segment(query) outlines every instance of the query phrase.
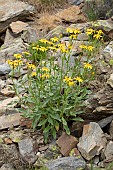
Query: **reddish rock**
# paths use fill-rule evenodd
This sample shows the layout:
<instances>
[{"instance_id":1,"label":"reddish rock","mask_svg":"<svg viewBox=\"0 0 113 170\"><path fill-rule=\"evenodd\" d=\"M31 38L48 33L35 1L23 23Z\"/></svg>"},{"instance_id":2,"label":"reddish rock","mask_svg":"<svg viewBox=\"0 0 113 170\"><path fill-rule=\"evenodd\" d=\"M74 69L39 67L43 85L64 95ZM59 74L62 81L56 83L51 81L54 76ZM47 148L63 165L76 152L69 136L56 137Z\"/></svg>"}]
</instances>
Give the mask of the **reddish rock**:
<instances>
[{"instance_id":1,"label":"reddish rock","mask_svg":"<svg viewBox=\"0 0 113 170\"><path fill-rule=\"evenodd\" d=\"M76 147L76 146L78 142L77 138L75 138L75 137L71 135L67 135L66 133L63 133L59 139L57 141L58 146L61 148L60 151L62 154L62 155L67 156L68 156L71 150Z\"/></svg>"},{"instance_id":2,"label":"reddish rock","mask_svg":"<svg viewBox=\"0 0 113 170\"><path fill-rule=\"evenodd\" d=\"M62 20L65 21L72 23L85 22L86 20L85 16L83 15L79 7L74 5L57 13L56 16Z\"/></svg>"},{"instance_id":3,"label":"reddish rock","mask_svg":"<svg viewBox=\"0 0 113 170\"><path fill-rule=\"evenodd\" d=\"M18 34L27 29L25 28L28 27L28 24L21 21L15 21L17 22L13 22L10 24L10 28L11 30L14 34Z\"/></svg>"}]
</instances>

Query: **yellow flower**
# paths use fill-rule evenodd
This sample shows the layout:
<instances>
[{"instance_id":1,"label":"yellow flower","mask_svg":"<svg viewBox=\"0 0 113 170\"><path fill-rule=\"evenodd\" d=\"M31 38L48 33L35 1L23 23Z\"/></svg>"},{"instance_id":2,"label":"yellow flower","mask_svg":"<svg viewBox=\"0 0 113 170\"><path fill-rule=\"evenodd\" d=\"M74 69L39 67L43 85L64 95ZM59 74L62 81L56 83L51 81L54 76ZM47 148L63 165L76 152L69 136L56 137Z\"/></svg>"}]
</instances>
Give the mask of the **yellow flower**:
<instances>
[{"instance_id":1,"label":"yellow flower","mask_svg":"<svg viewBox=\"0 0 113 170\"><path fill-rule=\"evenodd\" d=\"M71 77L65 76L63 80L64 82L68 82L73 80Z\"/></svg>"},{"instance_id":2,"label":"yellow flower","mask_svg":"<svg viewBox=\"0 0 113 170\"><path fill-rule=\"evenodd\" d=\"M85 45L80 45L79 47L82 49L87 49L87 46Z\"/></svg>"},{"instance_id":3,"label":"yellow flower","mask_svg":"<svg viewBox=\"0 0 113 170\"><path fill-rule=\"evenodd\" d=\"M74 84L74 82L73 81L69 81L68 84L69 86L73 86Z\"/></svg>"},{"instance_id":4,"label":"yellow flower","mask_svg":"<svg viewBox=\"0 0 113 170\"><path fill-rule=\"evenodd\" d=\"M56 51L58 49L55 47L47 47L51 50Z\"/></svg>"},{"instance_id":5,"label":"yellow flower","mask_svg":"<svg viewBox=\"0 0 113 170\"><path fill-rule=\"evenodd\" d=\"M39 41L46 44L48 41L49 40L44 39L40 39Z\"/></svg>"},{"instance_id":6,"label":"yellow flower","mask_svg":"<svg viewBox=\"0 0 113 170\"><path fill-rule=\"evenodd\" d=\"M39 77L43 79L45 78L49 78L50 76L51 75L44 73L46 74L43 74Z\"/></svg>"},{"instance_id":7,"label":"yellow flower","mask_svg":"<svg viewBox=\"0 0 113 170\"><path fill-rule=\"evenodd\" d=\"M17 60L11 61L13 60L7 60L7 63L12 67L10 68L15 68L21 65L22 64L23 64L22 60Z\"/></svg>"},{"instance_id":8,"label":"yellow flower","mask_svg":"<svg viewBox=\"0 0 113 170\"><path fill-rule=\"evenodd\" d=\"M33 70L37 68L36 67L34 64L31 64L27 62L27 66L28 68Z\"/></svg>"},{"instance_id":9,"label":"yellow flower","mask_svg":"<svg viewBox=\"0 0 113 170\"><path fill-rule=\"evenodd\" d=\"M22 55L18 53L19 54L14 54L14 57L18 59L21 59L22 57Z\"/></svg>"},{"instance_id":10,"label":"yellow flower","mask_svg":"<svg viewBox=\"0 0 113 170\"><path fill-rule=\"evenodd\" d=\"M33 50L39 50L39 47L32 47Z\"/></svg>"},{"instance_id":11,"label":"yellow flower","mask_svg":"<svg viewBox=\"0 0 113 170\"><path fill-rule=\"evenodd\" d=\"M103 35L104 34L102 30L98 30L97 32L96 30L97 34Z\"/></svg>"},{"instance_id":12,"label":"yellow flower","mask_svg":"<svg viewBox=\"0 0 113 170\"><path fill-rule=\"evenodd\" d=\"M30 53L26 51L25 52L21 52L26 55L30 55Z\"/></svg>"},{"instance_id":13,"label":"yellow flower","mask_svg":"<svg viewBox=\"0 0 113 170\"><path fill-rule=\"evenodd\" d=\"M84 82L82 81L84 80L79 77L77 77L73 79L77 81L80 83Z\"/></svg>"},{"instance_id":14,"label":"yellow flower","mask_svg":"<svg viewBox=\"0 0 113 170\"><path fill-rule=\"evenodd\" d=\"M13 61L11 60L7 60L7 63L10 65L14 64L13 63Z\"/></svg>"},{"instance_id":15,"label":"yellow flower","mask_svg":"<svg viewBox=\"0 0 113 170\"><path fill-rule=\"evenodd\" d=\"M49 72L49 69L47 67L43 67L42 70L42 71Z\"/></svg>"},{"instance_id":16,"label":"yellow flower","mask_svg":"<svg viewBox=\"0 0 113 170\"><path fill-rule=\"evenodd\" d=\"M82 32L78 29L75 29L74 32L74 34L80 34Z\"/></svg>"},{"instance_id":17,"label":"yellow flower","mask_svg":"<svg viewBox=\"0 0 113 170\"><path fill-rule=\"evenodd\" d=\"M92 69L92 65L88 63L84 63L84 68Z\"/></svg>"},{"instance_id":18,"label":"yellow flower","mask_svg":"<svg viewBox=\"0 0 113 170\"><path fill-rule=\"evenodd\" d=\"M94 36L93 37L99 40L100 39L102 38L102 35L98 34L94 34Z\"/></svg>"},{"instance_id":19,"label":"yellow flower","mask_svg":"<svg viewBox=\"0 0 113 170\"><path fill-rule=\"evenodd\" d=\"M90 51L91 51L95 48L92 46L87 46L87 50Z\"/></svg>"},{"instance_id":20,"label":"yellow flower","mask_svg":"<svg viewBox=\"0 0 113 170\"><path fill-rule=\"evenodd\" d=\"M90 28L86 30L86 34L89 35L90 35L94 34L95 30L94 30L91 28Z\"/></svg>"},{"instance_id":21,"label":"yellow flower","mask_svg":"<svg viewBox=\"0 0 113 170\"><path fill-rule=\"evenodd\" d=\"M46 47L42 47L42 46L38 48L40 51L45 52L47 51L47 48Z\"/></svg>"},{"instance_id":22,"label":"yellow flower","mask_svg":"<svg viewBox=\"0 0 113 170\"><path fill-rule=\"evenodd\" d=\"M58 42L59 40L59 38L58 37L54 37L50 39L52 42Z\"/></svg>"},{"instance_id":23,"label":"yellow flower","mask_svg":"<svg viewBox=\"0 0 113 170\"><path fill-rule=\"evenodd\" d=\"M37 73L36 75L36 72L32 72L31 75L32 77L36 77Z\"/></svg>"},{"instance_id":24,"label":"yellow flower","mask_svg":"<svg viewBox=\"0 0 113 170\"><path fill-rule=\"evenodd\" d=\"M67 28L66 31L68 33L73 33L74 31L75 30L71 28Z\"/></svg>"},{"instance_id":25,"label":"yellow flower","mask_svg":"<svg viewBox=\"0 0 113 170\"><path fill-rule=\"evenodd\" d=\"M70 37L69 35L70 39L77 39L77 35L70 35Z\"/></svg>"}]
</instances>

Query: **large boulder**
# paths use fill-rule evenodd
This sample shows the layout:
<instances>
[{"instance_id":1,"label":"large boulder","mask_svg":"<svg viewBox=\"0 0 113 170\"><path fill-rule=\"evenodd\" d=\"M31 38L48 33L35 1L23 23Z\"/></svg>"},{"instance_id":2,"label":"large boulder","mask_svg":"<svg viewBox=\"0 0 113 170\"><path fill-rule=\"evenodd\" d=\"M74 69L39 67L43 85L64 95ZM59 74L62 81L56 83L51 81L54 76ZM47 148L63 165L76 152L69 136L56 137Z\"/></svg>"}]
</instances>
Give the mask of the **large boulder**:
<instances>
[{"instance_id":1,"label":"large boulder","mask_svg":"<svg viewBox=\"0 0 113 170\"><path fill-rule=\"evenodd\" d=\"M90 20L91 20L101 19L99 18L104 19L110 18L113 14L113 1L111 0L85 0L85 4L83 8L83 10L87 15Z\"/></svg>"},{"instance_id":2,"label":"large boulder","mask_svg":"<svg viewBox=\"0 0 113 170\"><path fill-rule=\"evenodd\" d=\"M34 9L34 7L30 5L29 5L26 3L16 0L11 0L3 1L5 0L0 0L0 33L4 31L5 29L6 31L6 29L10 23L19 19L20 20L27 19L25 18L29 16L29 15L33 13Z\"/></svg>"}]
</instances>

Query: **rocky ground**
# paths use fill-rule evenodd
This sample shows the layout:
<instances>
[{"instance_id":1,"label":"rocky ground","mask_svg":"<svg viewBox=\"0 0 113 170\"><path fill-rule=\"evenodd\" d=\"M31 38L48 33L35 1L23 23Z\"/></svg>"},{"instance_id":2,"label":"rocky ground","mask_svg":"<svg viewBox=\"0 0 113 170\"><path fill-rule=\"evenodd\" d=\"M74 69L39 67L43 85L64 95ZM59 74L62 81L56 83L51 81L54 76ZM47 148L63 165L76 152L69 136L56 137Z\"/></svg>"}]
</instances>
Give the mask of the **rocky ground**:
<instances>
[{"instance_id":1,"label":"rocky ground","mask_svg":"<svg viewBox=\"0 0 113 170\"><path fill-rule=\"evenodd\" d=\"M82 12L87 6L83 0L68 1L64 6L55 8L56 10L51 13L46 11L46 15L40 13L38 8L40 7L38 3L34 5L34 1L28 0L29 4L17 0L7 1L0 0L0 74L0 170L20 170L39 169L43 166L43 169L56 170L64 169L62 170L88 169L90 170L91 162L95 168L106 170L108 165L113 162L113 65L112 61L113 57L113 26L112 11L108 12L110 16L104 16L104 20L100 20L102 14L99 15L98 21L92 22L88 22L87 15ZM68 41L68 40L65 34L65 30L68 26L80 29L82 33L78 38L73 48L73 54L70 60L72 60L78 52L78 46L87 41L87 37L84 32L85 29L92 27L102 29L106 36L106 41L98 54L95 58L95 64L97 68L97 75L96 80L92 82L91 87L93 92L86 102L87 105L84 111L85 113L82 117L86 120L82 124L74 122L71 128L71 135L69 136L64 133L60 132L56 141L50 139L49 143L45 145L42 133L39 129L34 132L31 128L31 121L21 117L21 114L17 112L16 108L18 107L14 102L13 105L8 105L12 102L18 99L12 89L12 82L10 78L10 68L6 61L8 59L12 59L14 53L20 53L28 48L29 43L37 41L41 37L49 38L61 34L63 34L62 41ZM110 1L106 1L108 4L102 4L104 13L106 12L104 6L109 9ZM19 77L15 74L15 82L18 82ZM25 70L20 75L26 75ZM100 9L100 6L98 7L99 1L94 1L97 2L97 7Z\"/></svg>"}]
</instances>

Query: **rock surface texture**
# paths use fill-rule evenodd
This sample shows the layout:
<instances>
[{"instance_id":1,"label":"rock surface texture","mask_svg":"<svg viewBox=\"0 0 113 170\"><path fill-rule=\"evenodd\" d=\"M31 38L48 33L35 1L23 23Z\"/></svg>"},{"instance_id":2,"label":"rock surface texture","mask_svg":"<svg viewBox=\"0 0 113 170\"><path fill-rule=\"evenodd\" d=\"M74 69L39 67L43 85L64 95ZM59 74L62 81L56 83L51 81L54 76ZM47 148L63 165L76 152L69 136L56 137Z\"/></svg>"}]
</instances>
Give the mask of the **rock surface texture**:
<instances>
[{"instance_id":1,"label":"rock surface texture","mask_svg":"<svg viewBox=\"0 0 113 170\"><path fill-rule=\"evenodd\" d=\"M11 22L21 19L22 20L26 18L28 16L30 15L28 14L32 14L34 10L34 7L30 5L26 4L23 2L15 0L6 0L8 1L1 0L0 3L0 33L4 31L5 29L6 31L6 29Z\"/></svg>"}]
</instances>

